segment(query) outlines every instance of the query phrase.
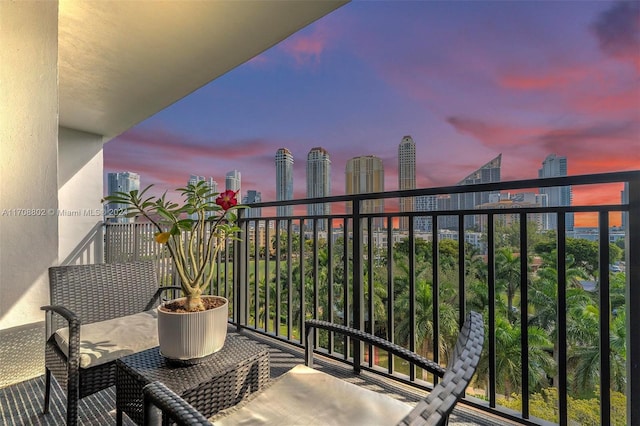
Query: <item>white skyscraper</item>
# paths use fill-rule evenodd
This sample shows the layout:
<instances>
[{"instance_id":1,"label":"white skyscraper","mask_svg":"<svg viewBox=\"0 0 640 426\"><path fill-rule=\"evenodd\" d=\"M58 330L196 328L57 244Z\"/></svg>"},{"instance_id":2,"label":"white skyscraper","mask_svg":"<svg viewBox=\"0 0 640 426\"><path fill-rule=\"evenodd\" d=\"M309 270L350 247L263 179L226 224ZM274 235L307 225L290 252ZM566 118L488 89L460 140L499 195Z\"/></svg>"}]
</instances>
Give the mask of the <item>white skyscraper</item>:
<instances>
[{"instance_id":1,"label":"white skyscraper","mask_svg":"<svg viewBox=\"0 0 640 426\"><path fill-rule=\"evenodd\" d=\"M415 143L411 136L404 136L401 141L398 147L398 177L399 183L398 190L416 189L416 150ZM399 198L400 212L410 212L415 210L415 199L412 197L408 198ZM399 225L401 230L408 230L409 218L405 217L400 217Z\"/></svg>"},{"instance_id":2,"label":"white skyscraper","mask_svg":"<svg viewBox=\"0 0 640 426\"><path fill-rule=\"evenodd\" d=\"M567 166L567 158L563 156L558 156L555 154L549 154L542 163L542 167L539 171L538 178L545 178L567 176L568 167ZM539 189L540 194L546 194L547 198L547 202L549 206L570 206L572 203L572 190L571 186L566 186L562 187L548 187ZM555 214L550 214L545 222L549 229L557 229L557 218ZM566 213L566 231L572 231L574 227L574 217L573 213Z\"/></svg>"},{"instance_id":3,"label":"white skyscraper","mask_svg":"<svg viewBox=\"0 0 640 426\"><path fill-rule=\"evenodd\" d=\"M225 190L231 190L236 192L236 198L239 202L241 199L241 173L237 170L232 170L226 174L225 183Z\"/></svg>"},{"instance_id":4,"label":"white skyscraper","mask_svg":"<svg viewBox=\"0 0 640 426\"><path fill-rule=\"evenodd\" d=\"M207 179L203 176L191 175L189 179L188 184L194 185L199 182L205 181L207 185L214 193L218 193L218 183L211 177ZM189 218L195 220L197 219L197 214L189 215ZM215 196L211 196L209 200L211 202L215 202ZM211 211L207 216L208 218L212 213Z\"/></svg>"},{"instance_id":5,"label":"white skyscraper","mask_svg":"<svg viewBox=\"0 0 640 426\"><path fill-rule=\"evenodd\" d=\"M116 192L121 192L128 193L134 190L140 190L140 178L137 173L127 172L118 172L114 173L108 173L107 180L107 185L108 195L112 195ZM107 207L109 217L110 216L117 211L123 210L126 206L118 203L110 203ZM118 217L116 218L109 218L108 220L113 222L124 223L134 222L133 218Z\"/></svg>"},{"instance_id":6,"label":"white skyscraper","mask_svg":"<svg viewBox=\"0 0 640 426\"><path fill-rule=\"evenodd\" d=\"M331 163L328 152L324 148L316 147L310 150L307 159L306 181L307 187L307 198L313 198L326 197L330 196L331 190L331 178L330 173ZM311 204L307 206L307 213L310 215L321 215L330 214L330 204L326 203L319 203L317 204ZM322 220L318 222L318 229L322 230L326 230L326 220Z\"/></svg>"},{"instance_id":7,"label":"white skyscraper","mask_svg":"<svg viewBox=\"0 0 640 426\"><path fill-rule=\"evenodd\" d=\"M281 148L277 150L275 158L276 172L276 200L279 201L289 200L293 199L293 167L294 161L291 152L285 148ZM293 206L279 206L277 209L277 216L291 216L293 213Z\"/></svg>"}]
</instances>

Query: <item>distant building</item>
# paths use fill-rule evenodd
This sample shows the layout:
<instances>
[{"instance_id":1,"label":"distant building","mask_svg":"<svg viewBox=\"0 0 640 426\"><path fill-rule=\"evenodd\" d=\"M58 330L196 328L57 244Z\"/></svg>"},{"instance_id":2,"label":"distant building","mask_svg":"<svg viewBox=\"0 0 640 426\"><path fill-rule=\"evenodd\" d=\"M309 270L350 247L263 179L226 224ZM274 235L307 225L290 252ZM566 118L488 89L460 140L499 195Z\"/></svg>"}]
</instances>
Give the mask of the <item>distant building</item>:
<instances>
[{"instance_id":1,"label":"distant building","mask_svg":"<svg viewBox=\"0 0 640 426\"><path fill-rule=\"evenodd\" d=\"M188 183L194 185L199 182L204 181L206 182L208 187L214 192L218 193L218 183L211 177L207 178L203 176L191 175L190 176Z\"/></svg>"},{"instance_id":2,"label":"distant building","mask_svg":"<svg viewBox=\"0 0 640 426\"><path fill-rule=\"evenodd\" d=\"M527 193L518 193L512 194L507 192L500 194L491 194L489 202L476 206L480 209L514 209L532 207L546 207L546 196L531 192ZM520 222L520 214L516 209L512 212L505 211L504 214L495 215L495 223L507 226ZM527 221L534 222L539 230L543 229L546 214L540 213L531 213L527 215ZM486 229L487 223L487 216L483 215L479 215L480 225L480 229Z\"/></svg>"},{"instance_id":3,"label":"distant building","mask_svg":"<svg viewBox=\"0 0 640 426\"><path fill-rule=\"evenodd\" d=\"M294 160L290 151L284 147L277 150L275 158L276 172L276 200L278 201L293 200L293 168ZM291 216L293 213L293 206L289 205L290 206L279 206L277 209L277 216Z\"/></svg>"},{"instance_id":4,"label":"distant building","mask_svg":"<svg viewBox=\"0 0 640 426\"><path fill-rule=\"evenodd\" d=\"M411 136L404 136L401 141L398 147L398 189L403 190L416 189L416 146ZM415 199L412 197L404 197L399 200L400 213L415 211ZM399 221L399 226L400 230L408 230L409 226L409 218L405 217L401 217Z\"/></svg>"},{"instance_id":5,"label":"distant building","mask_svg":"<svg viewBox=\"0 0 640 426\"><path fill-rule=\"evenodd\" d=\"M437 197L433 195L426 195L422 196L415 197L414 206L415 204L415 211L420 212L429 212L437 210ZM415 219L415 230L425 232L431 232L433 224L432 217L424 216L417 216Z\"/></svg>"},{"instance_id":6,"label":"distant building","mask_svg":"<svg viewBox=\"0 0 640 426\"><path fill-rule=\"evenodd\" d=\"M112 195L116 192L121 192L128 193L134 190L140 190L140 177L137 173L129 172L116 172L107 174L107 187L108 195ZM134 221L134 218L127 218L123 216L113 217L117 212L124 212L126 205L118 203L109 203L107 206L105 221L120 223L130 223Z\"/></svg>"},{"instance_id":7,"label":"distant building","mask_svg":"<svg viewBox=\"0 0 640 426\"><path fill-rule=\"evenodd\" d=\"M568 169L567 164L567 158L563 156L558 156L555 154L550 154L544 160L538 174L538 178L546 178L567 176ZM572 190L571 186L564 186L562 187L548 187L539 189L540 194L545 194L547 197L547 202L550 207L561 206L571 206L572 202ZM548 214L548 218L544 221L547 223L547 230L553 230L557 229L557 216L554 214ZM572 231L574 227L574 213L566 213L566 231Z\"/></svg>"},{"instance_id":8,"label":"distant building","mask_svg":"<svg viewBox=\"0 0 640 426\"><path fill-rule=\"evenodd\" d=\"M232 170L226 174L225 179L225 190L231 190L236 192L236 198L239 202L241 199L241 173L237 170Z\"/></svg>"},{"instance_id":9,"label":"distant building","mask_svg":"<svg viewBox=\"0 0 640 426\"><path fill-rule=\"evenodd\" d=\"M258 203L262 202L261 196L261 192L254 190L248 190L246 195L242 198L242 204L251 204ZM246 213L246 217L251 218L256 218L261 217L261 208L249 208Z\"/></svg>"},{"instance_id":10,"label":"distant building","mask_svg":"<svg viewBox=\"0 0 640 426\"><path fill-rule=\"evenodd\" d=\"M197 184L199 182L206 182L206 186L214 193L218 193L218 183L211 177L207 178L203 176L194 175L190 175L189 179L188 184L193 185ZM194 221L198 218L197 214L192 214L187 216ZM212 196L207 200L211 203L215 202L216 195ZM214 213L210 212L205 216L209 217Z\"/></svg>"},{"instance_id":11,"label":"distant building","mask_svg":"<svg viewBox=\"0 0 640 426\"><path fill-rule=\"evenodd\" d=\"M331 161L328 153L323 147L315 147L310 150L307 157L306 181L307 189L307 198L317 198L330 196L331 192ZM308 204L307 209L308 215L329 215L331 210L329 203ZM327 220L321 220L317 222L319 230L326 230Z\"/></svg>"},{"instance_id":12,"label":"distant building","mask_svg":"<svg viewBox=\"0 0 640 426\"><path fill-rule=\"evenodd\" d=\"M356 157L348 160L345 171L346 179L346 195L380 192L384 192L384 170L382 160L374 155ZM373 200L364 200L361 205L360 213L384 213L384 199L375 199ZM376 218L373 222L373 228L381 228L385 227L383 218ZM346 207L349 214L353 212L353 207L350 201Z\"/></svg>"},{"instance_id":13,"label":"distant building","mask_svg":"<svg viewBox=\"0 0 640 426\"><path fill-rule=\"evenodd\" d=\"M460 210L473 209L482 204L488 203L490 195L498 192L469 192L461 194L451 194L448 198L443 198L437 201L444 203L443 208L438 207L438 210ZM498 156L488 162L480 168L473 172L457 183L457 185L467 185L482 184L500 182L501 178L501 153ZM445 228L452 229L457 228L457 217L441 217L442 223L437 224L439 228ZM475 229L479 230L479 217L473 215L464 218L464 225L465 229Z\"/></svg>"}]
</instances>

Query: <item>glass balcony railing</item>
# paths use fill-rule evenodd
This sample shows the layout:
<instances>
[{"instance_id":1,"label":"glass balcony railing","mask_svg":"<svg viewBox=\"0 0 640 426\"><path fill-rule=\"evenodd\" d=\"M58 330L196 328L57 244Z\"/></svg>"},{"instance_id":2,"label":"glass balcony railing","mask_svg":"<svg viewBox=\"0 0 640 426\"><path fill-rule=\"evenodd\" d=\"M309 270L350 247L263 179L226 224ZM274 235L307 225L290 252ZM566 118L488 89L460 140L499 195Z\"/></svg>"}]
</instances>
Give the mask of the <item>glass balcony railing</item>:
<instances>
[{"instance_id":1,"label":"glass balcony railing","mask_svg":"<svg viewBox=\"0 0 640 426\"><path fill-rule=\"evenodd\" d=\"M534 423L544 420L560 424L629 424L629 417L640 420L640 335L630 332L630 325L640 323L640 313L630 307L640 305L640 172L627 172L378 193L255 204L240 221L244 240L227 244L219 253L210 292L230 298L233 322L298 346L303 345L302 326L305 319L315 318L354 326L384 337L446 365L459 327L467 310L481 311L485 319L486 335L484 356L464 402L517 422ZM427 389L438 379L382 352L358 346L337 335L320 333L316 338L317 350L348 363L360 363L364 369ZM160 276L166 285L174 281L169 258L153 240L153 230L145 223L105 225L105 261L110 262L149 258L156 259ZM549 206L554 189L569 188L581 197L569 206ZM292 205L291 216L277 216L277 208ZM373 205L385 208L368 210Z\"/></svg>"}]
</instances>

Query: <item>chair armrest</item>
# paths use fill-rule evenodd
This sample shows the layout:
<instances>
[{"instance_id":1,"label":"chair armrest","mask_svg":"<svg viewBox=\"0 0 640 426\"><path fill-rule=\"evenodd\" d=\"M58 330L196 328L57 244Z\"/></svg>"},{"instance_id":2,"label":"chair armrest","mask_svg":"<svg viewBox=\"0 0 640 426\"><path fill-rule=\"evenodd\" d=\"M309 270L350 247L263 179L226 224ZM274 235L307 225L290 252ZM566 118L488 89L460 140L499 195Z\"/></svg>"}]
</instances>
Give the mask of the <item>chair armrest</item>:
<instances>
[{"instance_id":1,"label":"chair armrest","mask_svg":"<svg viewBox=\"0 0 640 426\"><path fill-rule=\"evenodd\" d=\"M164 415L174 421L180 426L190 426L211 425L207 418L199 412L191 405L167 387L161 382L156 381L146 385L143 389L143 399L144 409L143 424L148 425L152 424L151 419L153 416L153 408L154 406L161 410Z\"/></svg>"},{"instance_id":2,"label":"chair armrest","mask_svg":"<svg viewBox=\"0 0 640 426\"><path fill-rule=\"evenodd\" d=\"M80 323L80 320L74 312L63 306L59 305L45 305L39 309L49 312L54 312L60 315L64 318L70 323L75 322Z\"/></svg>"},{"instance_id":3,"label":"chair armrest","mask_svg":"<svg viewBox=\"0 0 640 426\"><path fill-rule=\"evenodd\" d=\"M145 310L151 310L156 304L163 292L170 290L182 290L182 287L178 286L163 286L159 287L154 295L145 308Z\"/></svg>"},{"instance_id":4,"label":"chair armrest","mask_svg":"<svg viewBox=\"0 0 640 426\"><path fill-rule=\"evenodd\" d=\"M442 366L407 349L377 336L346 326L319 320L307 320L305 323L305 331L307 338L305 346L305 364L311 367L313 362L313 344L312 340L311 329L317 328L335 332L348 336L355 340L370 344L380 348L436 375L440 377L444 376L445 370Z\"/></svg>"},{"instance_id":5,"label":"chair armrest","mask_svg":"<svg viewBox=\"0 0 640 426\"><path fill-rule=\"evenodd\" d=\"M60 315L68 321L69 335L68 362L70 370L77 369L79 368L80 346L80 336L81 320L74 312L63 306L59 305L47 305L39 308L47 313L45 328L46 328L46 336L48 340L54 332L51 328L50 316L56 313Z\"/></svg>"}]
</instances>

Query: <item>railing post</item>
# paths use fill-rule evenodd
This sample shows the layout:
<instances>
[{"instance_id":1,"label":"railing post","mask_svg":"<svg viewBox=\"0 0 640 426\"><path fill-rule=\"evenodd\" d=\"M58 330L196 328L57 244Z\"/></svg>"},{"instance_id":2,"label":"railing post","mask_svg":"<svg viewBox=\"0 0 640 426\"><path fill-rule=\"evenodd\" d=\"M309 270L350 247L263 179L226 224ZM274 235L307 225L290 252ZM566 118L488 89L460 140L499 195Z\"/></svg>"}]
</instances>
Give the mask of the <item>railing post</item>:
<instances>
[{"instance_id":1,"label":"railing post","mask_svg":"<svg viewBox=\"0 0 640 426\"><path fill-rule=\"evenodd\" d=\"M243 241L234 241L233 260L233 279L234 287L233 291L234 297L234 322L238 325L247 326L247 311L245 303L247 300L247 288L248 283L245 278L248 263L247 250L243 240L248 237L248 223L244 218L244 212L241 208L238 212L238 220L242 231ZM224 261L229 262L228 258ZM230 241L228 239L226 243Z\"/></svg>"},{"instance_id":2,"label":"railing post","mask_svg":"<svg viewBox=\"0 0 640 426\"><path fill-rule=\"evenodd\" d=\"M364 316L362 310L364 303L364 296L362 282L363 278L362 257L362 242L363 224L361 216L361 200L356 198L353 202L353 296L353 327L359 330L364 330ZM364 345L359 340L354 346L353 357L354 371L357 375L360 371L360 366Z\"/></svg>"},{"instance_id":3,"label":"railing post","mask_svg":"<svg viewBox=\"0 0 640 426\"><path fill-rule=\"evenodd\" d=\"M640 322L640 272L640 178L628 182L628 198L629 212L625 215L626 243L626 330L627 378L626 399L627 407L627 424L632 425L640 424L640 335L635 328Z\"/></svg>"}]
</instances>

